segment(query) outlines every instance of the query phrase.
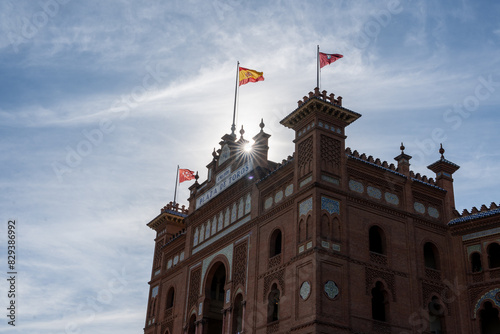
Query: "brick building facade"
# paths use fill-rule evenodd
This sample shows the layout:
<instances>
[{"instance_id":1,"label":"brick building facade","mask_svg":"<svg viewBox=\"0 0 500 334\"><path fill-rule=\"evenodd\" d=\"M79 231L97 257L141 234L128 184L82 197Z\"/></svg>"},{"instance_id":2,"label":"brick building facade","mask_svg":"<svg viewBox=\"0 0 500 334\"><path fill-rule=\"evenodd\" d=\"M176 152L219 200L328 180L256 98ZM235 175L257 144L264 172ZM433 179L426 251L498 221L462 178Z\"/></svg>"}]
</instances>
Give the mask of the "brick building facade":
<instances>
[{"instance_id":1,"label":"brick building facade","mask_svg":"<svg viewBox=\"0 0 500 334\"><path fill-rule=\"evenodd\" d=\"M430 167L433 179L410 171L411 156L405 153L403 144L395 165L345 148L345 129L361 115L342 106L342 98L316 89L300 101L297 108L280 122L295 132L294 154L277 164L268 160L268 135L262 122L250 152L243 149L247 143L242 129L240 138L233 134L224 135L209 164L207 181L190 186L189 208L169 204L147 225L157 232L144 334L285 333L500 333L500 209L495 204L459 214L454 207L453 175L460 167L445 159L443 148Z\"/></svg>"}]
</instances>

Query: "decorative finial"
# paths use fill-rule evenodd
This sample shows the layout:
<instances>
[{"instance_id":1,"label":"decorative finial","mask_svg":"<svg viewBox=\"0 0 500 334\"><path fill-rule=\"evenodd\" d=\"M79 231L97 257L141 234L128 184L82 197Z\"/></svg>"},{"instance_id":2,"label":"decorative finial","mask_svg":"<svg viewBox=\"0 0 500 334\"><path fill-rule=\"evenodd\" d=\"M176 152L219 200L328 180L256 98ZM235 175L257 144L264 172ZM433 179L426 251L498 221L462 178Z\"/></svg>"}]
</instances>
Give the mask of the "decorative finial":
<instances>
[{"instance_id":1,"label":"decorative finial","mask_svg":"<svg viewBox=\"0 0 500 334\"><path fill-rule=\"evenodd\" d=\"M215 148L214 149L212 155L213 155L213 159L215 160L217 156L217 154Z\"/></svg>"},{"instance_id":2,"label":"decorative finial","mask_svg":"<svg viewBox=\"0 0 500 334\"><path fill-rule=\"evenodd\" d=\"M195 179L196 181L194 182L197 182L199 178L198 171L197 171L195 175Z\"/></svg>"},{"instance_id":3,"label":"decorative finial","mask_svg":"<svg viewBox=\"0 0 500 334\"><path fill-rule=\"evenodd\" d=\"M243 124L240 131L241 139L243 139L243 136L245 132L243 128Z\"/></svg>"},{"instance_id":4,"label":"decorative finial","mask_svg":"<svg viewBox=\"0 0 500 334\"><path fill-rule=\"evenodd\" d=\"M402 154L404 154L405 145L404 147L403 142L401 142L401 144L400 149Z\"/></svg>"},{"instance_id":5,"label":"decorative finial","mask_svg":"<svg viewBox=\"0 0 500 334\"><path fill-rule=\"evenodd\" d=\"M235 135L235 133L236 127L234 123L233 123L231 127L231 134L234 138Z\"/></svg>"},{"instance_id":6,"label":"decorative finial","mask_svg":"<svg viewBox=\"0 0 500 334\"><path fill-rule=\"evenodd\" d=\"M263 132L263 129L265 125L263 121L263 117L261 120L261 123L259 125L261 129L261 132Z\"/></svg>"},{"instance_id":7,"label":"decorative finial","mask_svg":"<svg viewBox=\"0 0 500 334\"><path fill-rule=\"evenodd\" d=\"M441 155L441 159L444 159L444 153L445 151L442 145L442 144L441 142L439 152Z\"/></svg>"}]
</instances>

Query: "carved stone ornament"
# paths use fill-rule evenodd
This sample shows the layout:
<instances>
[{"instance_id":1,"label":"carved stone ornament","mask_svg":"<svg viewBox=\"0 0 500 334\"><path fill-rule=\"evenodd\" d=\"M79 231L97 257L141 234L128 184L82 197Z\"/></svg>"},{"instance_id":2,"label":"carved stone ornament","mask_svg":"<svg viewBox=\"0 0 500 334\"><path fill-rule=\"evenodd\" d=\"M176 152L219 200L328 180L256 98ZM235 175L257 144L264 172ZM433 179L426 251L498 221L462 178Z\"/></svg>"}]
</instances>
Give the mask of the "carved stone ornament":
<instances>
[{"instance_id":1,"label":"carved stone ornament","mask_svg":"<svg viewBox=\"0 0 500 334\"><path fill-rule=\"evenodd\" d=\"M300 288L300 295L303 300L305 300L309 297L311 289L310 283L308 281L304 281L306 282L303 282Z\"/></svg>"},{"instance_id":2,"label":"carved stone ornament","mask_svg":"<svg viewBox=\"0 0 500 334\"><path fill-rule=\"evenodd\" d=\"M339 289L335 282L330 280L325 283L324 290L329 299L333 299L337 297L339 293Z\"/></svg>"}]
</instances>

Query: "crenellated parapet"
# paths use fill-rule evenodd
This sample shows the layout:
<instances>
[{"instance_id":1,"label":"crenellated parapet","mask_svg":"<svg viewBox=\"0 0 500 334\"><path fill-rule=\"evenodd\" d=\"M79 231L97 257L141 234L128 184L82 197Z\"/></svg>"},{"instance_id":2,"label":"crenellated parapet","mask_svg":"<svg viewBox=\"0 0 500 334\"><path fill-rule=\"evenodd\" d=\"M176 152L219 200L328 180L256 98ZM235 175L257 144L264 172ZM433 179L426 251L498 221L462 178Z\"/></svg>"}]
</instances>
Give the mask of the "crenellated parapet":
<instances>
[{"instance_id":1,"label":"crenellated parapet","mask_svg":"<svg viewBox=\"0 0 500 334\"><path fill-rule=\"evenodd\" d=\"M286 158L288 159L283 159L281 163L277 163L271 171L266 175L261 178L257 183L257 184L273 175L283 168L284 167L290 164L294 160L293 156L290 155Z\"/></svg>"},{"instance_id":2,"label":"crenellated parapet","mask_svg":"<svg viewBox=\"0 0 500 334\"><path fill-rule=\"evenodd\" d=\"M156 230L159 236L165 234L171 236L177 233L185 227L184 219L187 217L188 211L184 205L180 206L178 203L170 202L160 210L160 214L147 224L151 229Z\"/></svg>"},{"instance_id":3,"label":"crenellated parapet","mask_svg":"<svg viewBox=\"0 0 500 334\"><path fill-rule=\"evenodd\" d=\"M357 150L351 151L351 148L347 147L345 152L346 152L347 157L356 159L373 165L387 170L400 175L404 176L396 166L392 163L389 164L387 161L382 161L378 158L374 158L372 155L368 156L364 153L360 154ZM431 176L430 178L425 175L421 175L420 173L416 173L410 169L409 174L411 180L427 184L436 187L437 185L435 180Z\"/></svg>"},{"instance_id":4,"label":"crenellated parapet","mask_svg":"<svg viewBox=\"0 0 500 334\"><path fill-rule=\"evenodd\" d=\"M340 106L342 106L342 97L340 96L335 99L335 94L332 93L328 95L326 90L324 90L320 93L318 88L316 87L314 91L315 92L309 92L308 96L304 96L303 99L298 101L298 107L300 107L305 103L312 98L316 98L323 99L321 100Z\"/></svg>"},{"instance_id":5,"label":"crenellated parapet","mask_svg":"<svg viewBox=\"0 0 500 334\"><path fill-rule=\"evenodd\" d=\"M335 98L335 94L330 94L328 95L326 91L320 93L318 88L315 88L314 92L309 92L308 96L304 96L302 100L298 101L298 107L280 122L283 125L294 130L299 131L302 126L307 126L309 120L310 121L314 122L314 118L309 117L312 115L321 116L324 121L329 121L334 122L336 126L343 128L355 121L362 115L346 108L342 107L342 97Z\"/></svg>"},{"instance_id":6,"label":"crenellated parapet","mask_svg":"<svg viewBox=\"0 0 500 334\"><path fill-rule=\"evenodd\" d=\"M161 209L161 213L179 214L180 215L186 216L188 213L188 211L185 205L179 206L179 203L169 202L168 204Z\"/></svg>"},{"instance_id":7,"label":"crenellated parapet","mask_svg":"<svg viewBox=\"0 0 500 334\"><path fill-rule=\"evenodd\" d=\"M396 166L392 163L390 164L386 161L382 161L378 158L374 159L372 155L368 156L364 153L360 154L357 150L352 151L351 148L347 147L345 151L347 156L349 157L358 159L383 168L392 171L397 172L397 170Z\"/></svg>"},{"instance_id":8,"label":"crenellated parapet","mask_svg":"<svg viewBox=\"0 0 500 334\"><path fill-rule=\"evenodd\" d=\"M488 208L484 203L478 210L477 207L473 207L470 212L466 208L460 213L456 210L454 211L456 218L452 219L449 223L449 225L453 225L482 218L484 218L495 215L500 214L500 207L496 203L492 202Z\"/></svg>"}]
</instances>

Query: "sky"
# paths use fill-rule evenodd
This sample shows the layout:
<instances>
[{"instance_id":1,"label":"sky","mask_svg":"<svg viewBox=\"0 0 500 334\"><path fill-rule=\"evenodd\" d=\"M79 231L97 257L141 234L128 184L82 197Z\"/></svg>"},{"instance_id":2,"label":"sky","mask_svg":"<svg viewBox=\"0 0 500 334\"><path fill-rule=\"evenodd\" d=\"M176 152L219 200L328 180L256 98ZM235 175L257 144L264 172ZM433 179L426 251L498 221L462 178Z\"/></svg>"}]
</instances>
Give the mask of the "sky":
<instances>
[{"instance_id":1,"label":"sky","mask_svg":"<svg viewBox=\"0 0 500 334\"><path fill-rule=\"evenodd\" d=\"M499 202L500 50L500 1L429 1L413 0L369 1L278 1L197 0L147 1L6 0L0 3L0 233L2 280L0 284L0 309L8 307L7 229L9 220L16 220L16 327L8 325L6 315L0 317L0 333L58 334L63 333L141 333L144 328L155 233L145 225L160 213L162 207L173 200L177 165L199 172L201 182L206 179L208 162L223 135L231 132L237 60L244 67L264 72L265 80L240 87L236 123L238 131L243 125L248 140L258 133L261 118L270 137L269 159L278 162L294 152L293 131L278 124L316 84L316 51L344 54L343 58L321 70L321 89L343 97L343 106L363 115L346 129L348 148L394 163L402 141L415 173L435 177L426 166L439 159L439 143L445 148L445 158L461 166L454 176L456 207L458 211ZM190 181L179 185L178 202L186 206Z\"/></svg>"}]
</instances>

